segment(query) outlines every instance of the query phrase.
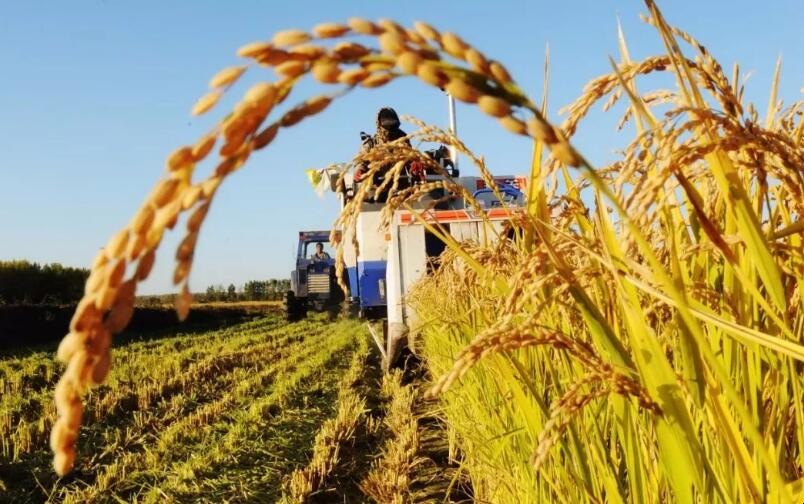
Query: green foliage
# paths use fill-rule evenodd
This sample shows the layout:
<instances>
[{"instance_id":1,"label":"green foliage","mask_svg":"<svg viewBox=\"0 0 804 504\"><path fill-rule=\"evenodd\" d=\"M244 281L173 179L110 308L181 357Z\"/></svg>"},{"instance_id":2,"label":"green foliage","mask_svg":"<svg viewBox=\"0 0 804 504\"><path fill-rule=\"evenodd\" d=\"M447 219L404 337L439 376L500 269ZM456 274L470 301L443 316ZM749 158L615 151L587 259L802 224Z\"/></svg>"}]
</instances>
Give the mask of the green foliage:
<instances>
[{"instance_id":1,"label":"green foliage","mask_svg":"<svg viewBox=\"0 0 804 504\"><path fill-rule=\"evenodd\" d=\"M77 302L82 296L85 282L89 274L88 269L67 267L57 263L41 265L24 260L0 261L0 304L65 304Z\"/></svg>"}]
</instances>

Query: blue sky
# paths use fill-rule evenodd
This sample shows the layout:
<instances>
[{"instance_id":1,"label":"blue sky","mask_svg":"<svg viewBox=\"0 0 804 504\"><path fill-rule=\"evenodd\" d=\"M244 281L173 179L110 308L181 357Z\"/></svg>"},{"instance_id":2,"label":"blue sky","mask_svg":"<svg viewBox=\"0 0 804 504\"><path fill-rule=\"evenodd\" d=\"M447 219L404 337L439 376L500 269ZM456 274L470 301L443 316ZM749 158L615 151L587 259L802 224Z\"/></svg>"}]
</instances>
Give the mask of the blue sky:
<instances>
[{"instance_id":1,"label":"blue sky","mask_svg":"<svg viewBox=\"0 0 804 504\"><path fill-rule=\"evenodd\" d=\"M308 28L322 21L342 21L355 14L370 18L389 17L406 24L418 19L457 33L492 57L503 60L522 87L535 97L541 93L544 46L551 45L550 117L558 121L557 109L575 99L589 79L609 71L608 56L617 54L616 22L619 15L634 59L661 52L658 35L638 19L645 6L638 0L545 2L313 1L285 2L251 1L5 1L0 2L0 259L22 259L86 266L112 233L126 224L162 171L165 156L177 146L195 141L232 103L231 99L209 117L191 118L188 111L217 69L236 63L235 48L285 28ZM191 285L199 291L210 285L289 275L297 230L329 228L338 208L333 196L320 200L311 190L303 170L350 159L359 146L358 131L372 129L375 110L384 105L444 126L447 116L444 95L414 82L404 81L379 90L354 93L335 103L324 115L282 133L272 147L256 155L222 187L199 239ZM781 95L788 103L799 98L804 79L804 18L799 0L720 0L694 1L667 0L659 2L668 20L700 38L728 70L736 60L751 74L746 95L764 112L776 57L783 55ZM479 112L459 105L459 135L498 174L526 172L530 143L507 134ZM595 113L580 128L576 143L594 163L604 163L628 140L613 130L619 115ZM140 291L144 293L171 292L170 275L177 238L170 235L163 243L155 271ZM232 95L232 99L260 76L273 77L265 71L250 76ZM297 98L317 91L312 84L300 87Z\"/></svg>"}]
</instances>

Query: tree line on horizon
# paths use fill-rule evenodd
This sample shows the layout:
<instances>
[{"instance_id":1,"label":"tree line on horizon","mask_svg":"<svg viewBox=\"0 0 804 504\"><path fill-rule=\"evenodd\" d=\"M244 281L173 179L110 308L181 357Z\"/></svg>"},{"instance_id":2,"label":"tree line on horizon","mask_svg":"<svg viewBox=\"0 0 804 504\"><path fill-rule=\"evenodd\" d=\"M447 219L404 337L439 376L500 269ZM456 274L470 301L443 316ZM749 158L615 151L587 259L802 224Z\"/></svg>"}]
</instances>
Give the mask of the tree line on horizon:
<instances>
[{"instance_id":1,"label":"tree line on horizon","mask_svg":"<svg viewBox=\"0 0 804 504\"><path fill-rule=\"evenodd\" d=\"M0 261L0 305L61 305L77 303L83 294L85 282L89 274L89 269L64 266L59 263L41 264L25 260ZM195 302L281 300L290 287L289 279L269 279L267 280L252 280L239 287L232 283L225 287L221 284L207 286L205 291L194 294ZM141 304L173 303L173 294L139 296Z\"/></svg>"},{"instance_id":2,"label":"tree line on horizon","mask_svg":"<svg viewBox=\"0 0 804 504\"><path fill-rule=\"evenodd\" d=\"M0 261L0 305L68 304L77 302L83 294L85 282L89 274L88 269L65 266L59 263L43 264L22 260L11 260L9 261Z\"/></svg>"}]
</instances>

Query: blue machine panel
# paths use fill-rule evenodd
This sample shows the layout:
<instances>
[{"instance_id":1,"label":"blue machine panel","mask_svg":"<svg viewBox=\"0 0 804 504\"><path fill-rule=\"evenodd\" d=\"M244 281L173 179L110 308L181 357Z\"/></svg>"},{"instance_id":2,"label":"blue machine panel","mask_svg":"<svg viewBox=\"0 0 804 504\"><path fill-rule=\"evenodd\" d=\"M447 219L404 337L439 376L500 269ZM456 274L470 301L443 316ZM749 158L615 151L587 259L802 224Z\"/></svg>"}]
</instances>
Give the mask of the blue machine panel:
<instances>
[{"instance_id":1,"label":"blue machine panel","mask_svg":"<svg viewBox=\"0 0 804 504\"><path fill-rule=\"evenodd\" d=\"M384 286L386 273L386 267L387 261L363 261L357 263L357 273L360 302L360 307L386 306L386 295Z\"/></svg>"}]
</instances>

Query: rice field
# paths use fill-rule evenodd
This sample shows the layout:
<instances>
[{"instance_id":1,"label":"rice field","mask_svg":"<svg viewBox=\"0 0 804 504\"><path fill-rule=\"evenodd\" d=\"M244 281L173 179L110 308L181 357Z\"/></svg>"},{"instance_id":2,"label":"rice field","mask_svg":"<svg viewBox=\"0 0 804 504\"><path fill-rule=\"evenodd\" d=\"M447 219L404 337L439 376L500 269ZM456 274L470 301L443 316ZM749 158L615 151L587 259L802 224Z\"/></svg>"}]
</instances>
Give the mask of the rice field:
<instances>
[{"instance_id":1,"label":"rice field","mask_svg":"<svg viewBox=\"0 0 804 504\"><path fill-rule=\"evenodd\" d=\"M55 469L61 475L78 466L58 493L67 502L84 502L114 490L125 499L273 499L280 496L271 468L287 463L282 498L304 500L328 493L341 478L342 447L363 441L377 457L351 467L362 475L353 491L385 503L416 501L422 417L410 420L416 405L438 399L438 423L446 423L449 454L461 452L461 471L469 475L466 495L482 502L771 502L804 503L804 248L803 101L781 102L778 66L766 110L745 100L746 75L737 63L727 71L699 39L666 21L653 0L646 0L645 19L664 46L664 53L638 56L620 32L620 51L610 73L592 78L577 100L564 108L562 120L548 118L548 65L541 99L529 98L500 61L483 54L464 39L420 22L406 28L389 19L323 23L308 30L290 29L239 48L242 64L221 69L193 109L194 115L209 113L243 73L272 70L209 132L168 156L165 173L129 224L112 237L93 265L85 294L58 355L68 365L57 386L55 409L45 399L54 384L54 363L24 362L3 385L15 391L2 425L15 441L3 444L4 455L12 464L37 455L50 427ZM284 357L257 364L235 350L223 366L265 366L239 375L185 362L172 368L157 357L152 367L165 370L165 379L130 381L129 361L116 359L108 382L110 340L129 323L137 284L148 277L163 233L188 213L173 278L180 291L174 308L183 319L192 301L187 283L198 233L219 186L281 132L322 112L344 92L382 87L404 77L447 90L456 98L475 106L532 149L526 207L513 213L504 239L457 243L445 228L427 225L448 247L435 274L423 280L409 298L419 318L411 344L433 375L427 396L390 376L384 379L383 420L359 413L370 399L351 390L351 356L361 348L348 324ZM340 370L330 383L329 409L306 441L310 463L293 465L271 456L293 457L281 445L261 451L259 443L279 443L282 429L264 437L318 370ZM448 178L397 191L397 177L406 162L425 158L399 142L385 144L357 161L369 163L368 178L388 164L386 225L395 211L435 188L466 196ZM617 160L595 167L572 143L593 105L624 110L611 126L626 131ZM490 188L496 187L482 159L452 134L409 119L421 129L409 137L451 145L473 163ZM338 92L316 95L278 111L299 80L307 77ZM371 189L366 183L336 222L348 229ZM93 420L112 421L136 405L124 428L97 432ZM220 142L217 161L209 177L194 180L195 170ZM231 379L205 397L204 372ZM75 453L87 436L113 448ZM32 403L18 395L25 380L44 397ZM164 388L199 387L195 395L165 393ZM254 344L274 356L278 349L263 341ZM149 429L155 411L168 418ZM101 464L82 481L82 468ZM662 84L646 91L642 80ZM235 473L216 470L233 463Z\"/></svg>"},{"instance_id":2,"label":"rice field","mask_svg":"<svg viewBox=\"0 0 804 504\"><path fill-rule=\"evenodd\" d=\"M59 479L53 472L48 437L56 416L51 393L63 365L54 360L53 350L21 350L0 359L0 440L0 502L296 502L373 501L361 488L371 469L383 471L384 465L373 461L381 457L384 440L393 435L384 424L387 398L380 397L380 371L365 328L356 321L329 322L322 315L289 325L276 312L219 330L131 335L112 350L114 368L105 384L93 390L85 399L82 434L77 442L80 462L69 476ZM407 418L415 427L419 420L407 409ZM444 495L446 484L435 489ZM409 481L417 478L410 467ZM433 487L430 481L419 487Z\"/></svg>"}]
</instances>

